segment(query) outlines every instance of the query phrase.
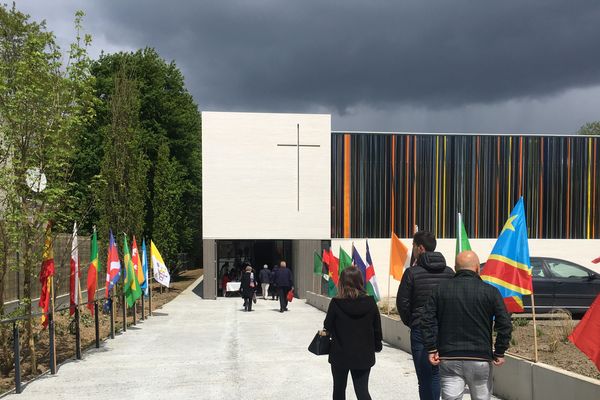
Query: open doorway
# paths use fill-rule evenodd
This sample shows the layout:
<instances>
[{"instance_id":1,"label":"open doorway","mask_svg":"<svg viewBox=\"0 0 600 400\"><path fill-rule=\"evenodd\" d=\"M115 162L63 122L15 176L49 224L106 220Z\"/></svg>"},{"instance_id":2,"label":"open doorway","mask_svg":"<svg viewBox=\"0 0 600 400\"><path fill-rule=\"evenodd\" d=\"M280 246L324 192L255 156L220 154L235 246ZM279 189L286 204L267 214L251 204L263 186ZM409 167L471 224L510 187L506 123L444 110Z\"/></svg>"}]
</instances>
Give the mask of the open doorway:
<instances>
[{"instance_id":1,"label":"open doorway","mask_svg":"<svg viewBox=\"0 0 600 400\"><path fill-rule=\"evenodd\" d=\"M271 269L282 260L290 260L292 253L292 242L289 240L217 240L217 287L218 296L237 296L238 283L241 277L243 268L247 265L251 265L257 273L266 264Z\"/></svg>"}]
</instances>

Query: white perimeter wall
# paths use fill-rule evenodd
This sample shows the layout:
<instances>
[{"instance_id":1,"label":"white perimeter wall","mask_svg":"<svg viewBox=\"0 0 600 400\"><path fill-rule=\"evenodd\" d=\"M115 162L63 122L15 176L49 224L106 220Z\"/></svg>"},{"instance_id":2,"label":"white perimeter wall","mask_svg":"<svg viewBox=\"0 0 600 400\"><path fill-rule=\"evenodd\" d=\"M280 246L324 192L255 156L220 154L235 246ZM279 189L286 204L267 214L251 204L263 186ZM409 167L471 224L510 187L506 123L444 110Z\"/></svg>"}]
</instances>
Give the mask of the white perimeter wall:
<instances>
[{"instance_id":1,"label":"white perimeter wall","mask_svg":"<svg viewBox=\"0 0 600 400\"><path fill-rule=\"evenodd\" d=\"M559 258L574 262L592 270L600 273L600 264L592 264L591 261L600 255L600 240L577 240L529 239L530 256L543 256ZM369 246L375 269L380 291L383 297L387 297L388 291L388 279L390 247L390 239L369 239ZM332 239L332 248L334 255L339 256L340 245L350 256L353 242L358 251L365 262L366 254L365 239ZM486 261L497 239L470 239L471 248L479 255L481 262ZM437 250L441 252L445 257L449 266L453 269L456 243L455 239L438 239ZM400 283L390 278L390 289L391 297L395 297ZM400 239L410 251L412 239Z\"/></svg>"},{"instance_id":2,"label":"white perimeter wall","mask_svg":"<svg viewBox=\"0 0 600 400\"><path fill-rule=\"evenodd\" d=\"M202 112L203 201L203 238L208 239L326 239L330 238L331 144L331 115ZM298 192L298 156L297 147L281 147L277 144L297 144L297 127L299 123L300 129L300 144L316 144L321 147L301 147L299 160L300 170L300 187Z\"/></svg>"}]
</instances>

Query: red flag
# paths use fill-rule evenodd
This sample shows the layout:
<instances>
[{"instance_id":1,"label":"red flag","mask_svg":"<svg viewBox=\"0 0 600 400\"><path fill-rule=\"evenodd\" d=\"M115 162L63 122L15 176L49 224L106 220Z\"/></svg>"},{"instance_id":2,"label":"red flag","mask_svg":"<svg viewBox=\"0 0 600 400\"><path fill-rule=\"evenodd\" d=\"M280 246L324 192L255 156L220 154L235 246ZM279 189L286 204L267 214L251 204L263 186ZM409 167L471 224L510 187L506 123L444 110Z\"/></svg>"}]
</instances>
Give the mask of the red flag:
<instances>
[{"instance_id":1,"label":"red flag","mask_svg":"<svg viewBox=\"0 0 600 400\"><path fill-rule=\"evenodd\" d=\"M46 230L44 247L43 250L43 260L40 273L41 293L39 301L39 305L43 310L44 313L41 318L43 327L47 327L48 323L48 312L50 303L51 287L51 280L54 274L54 270L53 249L51 231L51 222L48 222Z\"/></svg>"},{"instance_id":2,"label":"red flag","mask_svg":"<svg viewBox=\"0 0 600 400\"><path fill-rule=\"evenodd\" d=\"M592 263L598 264L599 262L600 264L600 257L597 258L593 260L592 259Z\"/></svg>"},{"instance_id":3,"label":"red flag","mask_svg":"<svg viewBox=\"0 0 600 400\"><path fill-rule=\"evenodd\" d=\"M339 277L339 259L335 257L331 251L330 249L329 256L330 254L329 263L330 261L329 268L329 274L336 286L338 285Z\"/></svg>"},{"instance_id":4,"label":"red flag","mask_svg":"<svg viewBox=\"0 0 600 400\"><path fill-rule=\"evenodd\" d=\"M592 361L600 371L600 295L598 295L593 303L582 319L572 333L568 338L570 341L592 360Z\"/></svg>"}]
</instances>

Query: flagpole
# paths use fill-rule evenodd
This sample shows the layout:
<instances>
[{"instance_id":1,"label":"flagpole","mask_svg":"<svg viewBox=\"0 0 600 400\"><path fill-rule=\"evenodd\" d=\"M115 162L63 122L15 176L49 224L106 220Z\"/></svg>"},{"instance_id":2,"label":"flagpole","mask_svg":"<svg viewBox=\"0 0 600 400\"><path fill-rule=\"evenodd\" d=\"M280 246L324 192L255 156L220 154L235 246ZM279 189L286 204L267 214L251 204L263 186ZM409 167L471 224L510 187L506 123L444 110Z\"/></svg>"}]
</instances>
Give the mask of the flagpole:
<instances>
[{"instance_id":1,"label":"flagpole","mask_svg":"<svg viewBox=\"0 0 600 400\"><path fill-rule=\"evenodd\" d=\"M389 271L388 274L388 289L387 287L388 293L387 309L387 313L388 317L390 315L390 311L391 291L390 283L391 279Z\"/></svg>"},{"instance_id":2,"label":"flagpole","mask_svg":"<svg viewBox=\"0 0 600 400\"><path fill-rule=\"evenodd\" d=\"M55 323L55 316L54 285L54 277L53 275L49 277L50 283L50 289L51 293L50 295L52 315L52 318L50 322L53 324ZM55 335L52 336L53 343L50 344L50 348L52 349L53 353L53 357L52 361L51 370L56 371L56 354Z\"/></svg>"},{"instance_id":3,"label":"flagpole","mask_svg":"<svg viewBox=\"0 0 600 400\"><path fill-rule=\"evenodd\" d=\"M533 326L534 332L534 362L538 363L538 353L537 332L536 317L535 308L534 295L532 291L531 295L532 313Z\"/></svg>"}]
</instances>

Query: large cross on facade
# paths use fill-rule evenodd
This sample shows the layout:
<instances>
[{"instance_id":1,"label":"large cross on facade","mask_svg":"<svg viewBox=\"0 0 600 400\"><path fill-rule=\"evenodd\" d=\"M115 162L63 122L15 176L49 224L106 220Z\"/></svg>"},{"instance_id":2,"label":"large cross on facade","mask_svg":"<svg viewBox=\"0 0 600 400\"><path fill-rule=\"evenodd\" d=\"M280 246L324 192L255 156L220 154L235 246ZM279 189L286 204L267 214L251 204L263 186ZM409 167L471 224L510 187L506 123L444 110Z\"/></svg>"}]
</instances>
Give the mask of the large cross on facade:
<instances>
[{"instance_id":1,"label":"large cross on facade","mask_svg":"<svg viewBox=\"0 0 600 400\"><path fill-rule=\"evenodd\" d=\"M296 147L297 151L297 209L299 212L299 199L300 179L300 147L321 147L317 144L300 144L299 131L299 124L297 124L297 144L277 144L278 147Z\"/></svg>"}]
</instances>

